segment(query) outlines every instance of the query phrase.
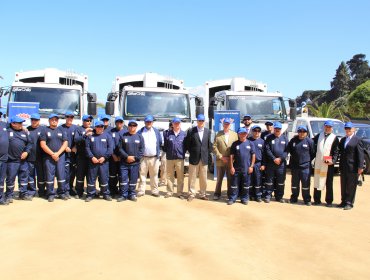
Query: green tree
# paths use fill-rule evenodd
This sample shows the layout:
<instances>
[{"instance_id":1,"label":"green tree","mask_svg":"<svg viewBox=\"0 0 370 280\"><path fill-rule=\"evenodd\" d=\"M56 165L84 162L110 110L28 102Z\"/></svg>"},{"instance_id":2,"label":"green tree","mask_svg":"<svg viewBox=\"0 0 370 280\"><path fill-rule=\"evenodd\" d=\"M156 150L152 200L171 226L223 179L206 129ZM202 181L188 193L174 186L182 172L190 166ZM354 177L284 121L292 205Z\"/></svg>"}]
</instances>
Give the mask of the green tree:
<instances>
[{"instance_id":1,"label":"green tree","mask_svg":"<svg viewBox=\"0 0 370 280\"><path fill-rule=\"evenodd\" d=\"M330 118L338 118L342 120L346 118L343 114L342 110L338 109L340 108L335 108L333 103L328 103L324 102L324 103L314 106L316 105L308 105L308 111L309 115L311 115L315 117Z\"/></svg>"},{"instance_id":2,"label":"green tree","mask_svg":"<svg viewBox=\"0 0 370 280\"><path fill-rule=\"evenodd\" d=\"M350 86L350 91L352 91L356 89L356 87L362 84L369 79L370 79L370 70L367 59L365 61L366 55L362 54L355 54L351 60L347 61L347 64L349 68L350 72L351 79Z\"/></svg>"},{"instance_id":3,"label":"green tree","mask_svg":"<svg viewBox=\"0 0 370 280\"><path fill-rule=\"evenodd\" d=\"M346 95L350 92L349 90L350 76L348 72L348 68L346 64L342 61L336 71L336 74L331 83L331 91L330 91L334 98L337 98L342 97Z\"/></svg>"},{"instance_id":4,"label":"green tree","mask_svg":"<svg viewBox=\"0 0 370 280\"><path fill-rule=\"evenodd\" d=\"M365 118L370 118L370 80L367 81L359 86L352 92L350 94L347 101L348 103L347 108L348 106L348 111L351 115L353 117Z\"/></svg>"}]
</instances>

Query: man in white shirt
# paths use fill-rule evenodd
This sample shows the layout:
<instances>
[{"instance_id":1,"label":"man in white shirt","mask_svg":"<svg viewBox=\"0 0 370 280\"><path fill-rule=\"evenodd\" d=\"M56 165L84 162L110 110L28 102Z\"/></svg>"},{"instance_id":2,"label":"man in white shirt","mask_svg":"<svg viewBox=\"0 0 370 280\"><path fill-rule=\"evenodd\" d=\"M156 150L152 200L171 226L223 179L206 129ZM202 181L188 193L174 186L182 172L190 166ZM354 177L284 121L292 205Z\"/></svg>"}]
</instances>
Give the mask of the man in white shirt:
<instances>
[{"instance_id":1,"label":"man in white shirt","mask_svg":"<svg viewBox=\"0 0 370 280\"><path fill-rule=\"evenodd\" d=\"M138 133L142 135L144 140L144 155L140 165L140 183L139 183L137 196L139 197L145 195L146 183L146 179L149 171L151 191L152 196L156 197L160 196L158 188L158 174L160 163L160 147L162 143L162 138L158 130L153 127L154 117L149 115L144 118L145 127L141 128Z\"/></svg>"}]
</instances>

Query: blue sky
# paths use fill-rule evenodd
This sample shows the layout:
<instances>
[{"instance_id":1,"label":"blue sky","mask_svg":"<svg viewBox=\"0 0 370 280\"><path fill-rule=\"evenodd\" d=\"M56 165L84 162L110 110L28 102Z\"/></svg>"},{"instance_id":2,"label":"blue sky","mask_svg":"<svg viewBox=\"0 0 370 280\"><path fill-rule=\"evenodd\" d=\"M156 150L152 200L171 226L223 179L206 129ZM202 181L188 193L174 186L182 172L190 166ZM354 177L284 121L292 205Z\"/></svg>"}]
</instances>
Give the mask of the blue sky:
<instances>
[{"instance_id":1,"label":"blue sky","mask_svg":"<svg viewBox=\"0 0 370 280\"><path fill-rule=\"evenodd\" d=\"M2 43L0 49L0 74L4 79L0 81L0 86L11 85L15 72L53 67L64 70L70 69L89 75L89 90L98 94L99 100L104 100L116 76L153 72L167 75L184 80L187 87L201 86L205 81L238 76L267 83L270 91L278 90L288 97L296 97L306 90L329 89L331 81L340 62L349 60L354 54L365 53L370 60L370 38L369 34L370 18L370 1L360 0L312 1L232 1L203 1L199 0L175 1L113 1L109 0L101 1L13 1L1 1L1 27Z\"/></svg>"}]
</instances>

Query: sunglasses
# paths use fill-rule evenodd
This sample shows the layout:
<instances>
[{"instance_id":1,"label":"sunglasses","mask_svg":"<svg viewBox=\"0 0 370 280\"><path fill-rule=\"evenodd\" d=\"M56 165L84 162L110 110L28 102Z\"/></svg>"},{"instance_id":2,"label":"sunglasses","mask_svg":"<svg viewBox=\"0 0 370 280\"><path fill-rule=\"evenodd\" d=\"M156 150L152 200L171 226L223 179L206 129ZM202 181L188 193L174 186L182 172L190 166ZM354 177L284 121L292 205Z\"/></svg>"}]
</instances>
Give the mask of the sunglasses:
<instances>
[{"instance_id":1,"label":"sunglasses","mask_svg":"<svg viewBox=\"0 0 370 280\"><path fill-rule=\"evenodd\" d=\"M91 122L91 120L84 120L84 122Z\"/></svg>"},{"instance_id":2,"label":"sunglasses","mask_svg":"<svg viewBox=\"0 0 370 280\"><path fill-rule=\"evenodd\" d=\"M298 133L306 133L306 131L304 130L299 130Z\"/></svg>"},{"instance_id":3,"label":"sunglasses","mask_svg":"<svg viewBox=\"0 0 370 280\"><path fill-rule=\"evenodd\" d=\"M197 122L204 122L204 120L197 120Z\"/></svg>"},{"instance_id":4,"label":"sunglasses","mask_svg":"<svg viewBox=\"0 0 370 280\"><path fill-rule=\"evenodd\" d=\"M261 130L253 130L253 132L261 132Z\"/></svg>"},{"instance_id":5,"label":"sunglasses","mask_svg":"<svg viewBox=\"0 0 370 280\"><path fill-rule=\"evenodd\" d=\"M65 118L69 119L73 119L75 117L73 116L68 116Z\"/></svg>"},{"instance_id":6,"label":"sunglasses","mask_svg":"<svg viewBox=\"0 0 370 280\"><path fill-rule=\"evenodd\" d=\"M127 125L130 127L137 127L137 125L129 124L131 125Z\"/></svg>"},{"instance_id":7,"label":"sunglasses","mask_svg":"<svg viewBox=\"0 0 370 280\"><path fill-rule=\"evenodd\" d=\"M100 125L98 126L94 126L97 128L103 128L105 126Z\"/></svg>"}]
</instances>

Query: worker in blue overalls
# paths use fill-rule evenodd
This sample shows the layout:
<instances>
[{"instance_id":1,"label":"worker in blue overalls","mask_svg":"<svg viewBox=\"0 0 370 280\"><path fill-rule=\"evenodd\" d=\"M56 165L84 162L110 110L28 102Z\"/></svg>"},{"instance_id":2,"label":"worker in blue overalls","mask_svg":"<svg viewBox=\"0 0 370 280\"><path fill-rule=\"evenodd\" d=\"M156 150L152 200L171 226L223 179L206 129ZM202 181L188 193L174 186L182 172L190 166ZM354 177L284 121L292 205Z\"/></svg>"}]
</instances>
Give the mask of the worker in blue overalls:
<instances>
[{"instance_id":1,"label":"worker in blue overalls","mask_svg":"<svg viewBox=\"0 0 370 280\"><path fill-rule=\"evenodd\" d=\"M251 182L249 191L250 195L250 200L254 200L254 199L258 202L262 202L262 173L265 169L264 156L264 140L260 137L261 133L261 127L258 125L254 125L252 128L252 135L248 139L253 143L255 150L255 162L253 172L251 175Z\"/></svg>"},{"instance_id":2,"label":"worker in blue overalls","mask_svg":"<svg viewBox=\"0 0 370 280\"><path fill-rule=\"evenodd\" d=\"M7 124L4 122L0 121L0 205L8 205L8 203L5 198L4 193L4 183L6 176L6 170L8 157L9 141L8 133L7 128Z\"/></svg>"},{"instance_id":3,"label":"worker in blue overalls","mask_svg":"<svg viewBox=\"0 0 370 280\"><path fill-rule=\"evenodd\" d=\"M79 127L73 123L74 117L74 112L68 111L64 114L65 118L65 123L59 127L67 134L68 145L65 152L65 170L66 176L65 174L66 183L65 181L66 197L68 198L72 197L76 197L77 194L73 188L73 184L76 174L76 154L77 148L76 150L74 138L75 138L76 131Z\"/></svg>"},{"instance_id":4,"label":"worker in blue overalls","mask_svg":"<svg viewBox=\"0 0 370 280\"><path fill-rule=\"evenodd\" d=\"M137 133L137 124L136 120L130 120L128 126L128 132L125 132L120 138L119 143L117 149L121 160L120 163L120 192L118 197L117 202L121 202L129 199L132 201L137 201L136 191L135 190L139 174L140 162L144 154L144 141L143 136Z\"/></svg>"},{"instance_id":5,"label":"worker in blue overalls","mask_svg":"<svg viewBox=\"0 0 370 280\"><path fill-rule=\"evenodd\" d=\"M87 191L86 202L90 202L94 198L96 194L96 189L95 185L97 176L99 179L100 192L103 196L103 199L110 201L112 200L109 189L108 185L109 163L109 159L113 153L114 143L112 138L109 133L104 133L104 123L101 121L97 121L95 124L95 129L92 135L86 138L85 143L86 149L86 153L89 159L87 181Z\"/></svg>"},{"instance_id":6,"label":"worker in blue overalls","mask_svg":"<svg viewBox=\"0 0 370 280\"><path fill-rule=\"evenodd\" d=\"M231 189L228 192L228 200L227 204L232 205L240 195L241 204L247 205L249 200L249 193L250 175L253 171L254 166L255 162L255 151L254 146L251 141L247 139L248 132L246 128L243 127L238 130L238 134L239 140L235 141L232 145L230 149L230 173L232 177Z\"/></svg>"},{"instance_id":7,"label":"worker in blue overalls","mask_svg":"<svg viewBox=\"0 0 370 280\"><path fill-rule=\"evenodd\" d=\"M269 203L271 199L272 192L275 188L275 197L276 201L283 203L285 202L284 198L283 200L286 175L286 162L288 141L287 137L281 133L282 128L282 124L279 122L274 122L274 134L269 135L265 141L266 163L266 168L265 197L264 202Z\"/></svg>"},{"instance_id":8,"label":"worker in blue overalls","mask_svg":"<svg viewBox=\"0 0 370 280\"><path fill-rule=\"evenodd\" d=\"M100 119L103 122L104 126L104 132L108 132L108 133L114 128L109 125L110 117L110 116L105 114L101 116Z\"/></svg>"},{"instance_id":9,"label":"worker in blue overalls","mask_svg":"<svg viewBox=\"0 0 370 280\"><path fill-rule=\"evenodd\" d=\"M36 177L37 179L37 183L38 193L39 197L45 197L46 193L45 188L45 182L43 169L42 154L42 150L40 146L40 137L41 133L45 126L40 126L40 115L37 113L35 113L30 116L31 121L31 125L27 127L28 132L30 137L32 141L32 148L27 158L29 173L29 178L28 185L29 195L34 196L36 195Z\"/></svg>"},{"instance_id":10,"label":"worker in blue overalls","mask_svg":"<svg viewBox=\"0 0 370 280\"><path fill-rule=\"evenodd\" d=\"M76 187L75 187L77 194L76 198L82 198L84 191L84 182L88 172L88 164L89 160L86 153L85 147L85 143L86 137L91 136L93 132L91 125L93 118L91 115L85 115L82 117L83 125L76 130L75 135L75 142L77 149L77 161L76 166L77 170L76 175Z\"/></svg>"},{"instance_id":11,"label":"worker in blue overalls","mask_svg":"<svg viewBox=\"0 0 370 280\"><path fill-rule=\"evenodd\" d=\"M311 167L311 162L315 156L315 149L313 140L307 137L307 126L298 126L297 131L299 134L291 139L288 145L287 152L291 155L290 159L291 173L292 175L291 180L291 184L292 194L290 199L290 203L297 203L300 190L300 182L302 185L302 194L304 202L307 206L311 205L310 185Z\"/></svg>"},{"instance_id":12,"label":"worker in blue overalls","mask_svg":"<svg viewBox=\"0 0 370 280\"><path fill-rule=\"evenodd\" d=\"M6 199L9 203L13 202L14 190L15 182L17 175L18 177L19 199L31 201L33 197L28 194L28 164L26 160L32 148L32 141L27 132L23 129L22 124L25 120L17 116L15 116L10 118L10 126L8 129L9 144L8 155L6 179L6 191L5 195Z\"/></svg>"},{"instance_id":13,"label":"worker in blue overalls","mask_svg":"<svg viewBox=\"0 0 370 280\"><path fill-rule=\"evenodd\" d=\"M109 133L113 139L114 143L114 150L111 157L109 161L109 186L110 194L114 197L118 195L119 191L117 185L120 172L120 158L116 149L118 145L120 137L124 132L127 132L127 128L125 128L123 119L120 115L115 118L115 127L110 130Z\"/></svg>"},{"instance_id":14,"label":"worker in blue overalls","mask_svg":"<svg viewBox=\"0 0 370 280\"><path fill-rule=\"evenodd\" d=\"M44 164L45 179L47 191L48 201L53 202L55 197L54 182L55 176L57 179L57 186L58 184L57 193L58 197L64 200L69 199L66 195L65 184L65 151L68 146L68 141L66 133L58 126L59 116L56 114L51 114L49 117L49 126L45 127L42 132L40 138L40 146L44 152L44 156L43 160Z\"/></svg>"}]
</instances>

